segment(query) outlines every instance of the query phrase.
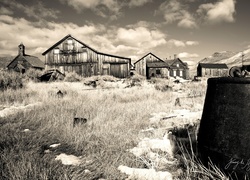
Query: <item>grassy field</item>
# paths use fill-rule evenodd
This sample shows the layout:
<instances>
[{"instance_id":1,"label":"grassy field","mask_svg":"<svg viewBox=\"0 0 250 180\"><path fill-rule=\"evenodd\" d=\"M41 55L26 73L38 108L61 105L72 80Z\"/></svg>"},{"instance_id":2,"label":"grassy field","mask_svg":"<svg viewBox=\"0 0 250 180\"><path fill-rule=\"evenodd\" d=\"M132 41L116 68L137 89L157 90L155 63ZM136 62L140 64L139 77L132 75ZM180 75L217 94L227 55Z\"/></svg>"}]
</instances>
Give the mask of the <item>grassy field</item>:
<instances>
[{"instance_id":1,"label":"grassy field","mask_svg":"<svg viewBox=\"0 0 250 180\"><path fill-rule=\"evenodd\" d=\"M126 179L126 175L120 172L117 168L121 165L138 168L145 168L145 163L139 160L131 153L128 150L136 146L140 140L139 131L152 127L149 120L152 113L158 113L163 112L170 113L175 109L182 108L194 111L200 110L203 104L206 90L206 81L192 82L181 84L175 84L168 80L152 80L148 82L142 78L135 78L124 80L119 80L109 77L93 77L97 83L95 87L90 86L93 79L83 79L78 82L63 82L41 83L30 81L25 82L22 88L12 89L7 89L0 91L0 101L1 105L0 110L13 109L9 114L0 116L0 179L22 180L23 179L39 179L43 180L48 179L62 180L73 179L106 179L110 180L117 179ZM189 165L190 159L185 157L183 173L173 178L178 179L186 178L191 180L198 168L200 171L203 167L196 164ZM78 166L62 165L61 161L56 161L55 157L62 153L76 156L81 158L82 163ZM73 128L73 120L74 116L83 117L87 119L87 123ZM175 106L176 97L180 97L180 106ZM50 148L49 145L61 143L57 148ZM63 92L63 97L58 97L56 93L60 90ZM154 127L159 127L163 124L155 124ZM169 171L175 171L178 169L173 169ZM21 110L16 107L23 107ZM163 134L158 134L159 138ZM203 168L202 172L207 172ZM204 177L210 177L205 174Z\"/></svg>"}]
</instances>

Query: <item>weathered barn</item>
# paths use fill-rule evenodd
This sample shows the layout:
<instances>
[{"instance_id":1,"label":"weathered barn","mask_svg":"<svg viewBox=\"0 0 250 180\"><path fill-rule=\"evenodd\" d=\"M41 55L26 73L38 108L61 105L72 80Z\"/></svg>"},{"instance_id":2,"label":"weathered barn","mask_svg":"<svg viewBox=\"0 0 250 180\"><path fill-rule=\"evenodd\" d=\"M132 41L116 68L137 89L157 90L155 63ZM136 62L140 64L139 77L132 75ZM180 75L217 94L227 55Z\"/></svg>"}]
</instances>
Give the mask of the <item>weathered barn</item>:
<instances>
[{"instance_id":1,"label":"weathered barn","mask_svg":"<svg viewBox=\"0 0 250 180\"><path fill-rule=\"evenodd\" d=\"M82 42L70 35L67 35L43 53L45 57L45 70L52 69L57 69L64 73L73 72L85 77L96 75L110 75L121 78L125 78L129 75L131 60L132 59L124 57L103 53L99 52Z\"/></svg>"},{"instance_id":2,"label":"weathered barn","mask_svg":"<svg viewBox=\"0 0 250 180\"><path fill-rule=\"evenodd\" d=\"M158 57L153 54L150 52L134 63L135 69L135 71L139 74L143 76L146 76L148 79L152 77L168 77L169 75L169 65Z\"/></svg>"},{"instance_id":3,"label":"weathered barn","mask_svg":"<svg viewBox=\"0 0 250 180\"><path fill-rule=\"evenodd\" d=\"M204 63L199 63L197 67L197 76L200 77L215 77L228 76L228 66L225 64L224 63L220 64Z\"/></svg>"},{"instance_id":4,"label":"weathered barn","mask_svg":"<svg viewBox=\"0 0 250 180\"><path fill-rule=\"evenodd\" d=\"M1 69L5 69L12 70L19 72L24 73L30 68L38 70L43 70L44 68L44 64L39 58L35 56L27 55L25 52L25 46L21 43L18 47L18 55L14 57L13 56L7 57L1 57L0 60L2 62L1 65Z\"/></svg>"},{"instance_id":5,"label":"weathered barn","mask_svg":"<svg viewBox=\"0 0 250 180\"><path fill-rule=\"evenodd\" d=\"M178 58L175 57L173 60L168 60L164 61L167 62L170 68L169 72L169 76L173 77L177 77L177 76L182 78L184 79L188 79L189 77L189 71L188 64L184 62Z\"/></svg>"}]
</instances>

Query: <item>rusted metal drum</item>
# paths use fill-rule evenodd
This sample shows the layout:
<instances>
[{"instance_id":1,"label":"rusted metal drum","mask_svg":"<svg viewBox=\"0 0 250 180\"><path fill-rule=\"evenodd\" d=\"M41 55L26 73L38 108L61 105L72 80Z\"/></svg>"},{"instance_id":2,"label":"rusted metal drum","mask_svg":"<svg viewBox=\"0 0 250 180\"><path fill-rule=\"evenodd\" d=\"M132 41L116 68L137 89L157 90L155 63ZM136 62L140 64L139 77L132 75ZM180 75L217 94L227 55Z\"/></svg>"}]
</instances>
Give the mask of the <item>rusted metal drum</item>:
<instances>
[{"instance_id":1,"label":"rusted metal drum","mask_svg":"<svg viewBox=\"0 0 250 180\"><path fill-rule=\"evenodd\" d=\"M204 106L198 136L198 149L201 160L205 163L207 163L209 158L219 167L224 171L230 174L236 174L238 178L246 175L250 178L250 78L220 77L222 78L211 78L206 82L208 83Z\"/></svg>"}]
</instances>

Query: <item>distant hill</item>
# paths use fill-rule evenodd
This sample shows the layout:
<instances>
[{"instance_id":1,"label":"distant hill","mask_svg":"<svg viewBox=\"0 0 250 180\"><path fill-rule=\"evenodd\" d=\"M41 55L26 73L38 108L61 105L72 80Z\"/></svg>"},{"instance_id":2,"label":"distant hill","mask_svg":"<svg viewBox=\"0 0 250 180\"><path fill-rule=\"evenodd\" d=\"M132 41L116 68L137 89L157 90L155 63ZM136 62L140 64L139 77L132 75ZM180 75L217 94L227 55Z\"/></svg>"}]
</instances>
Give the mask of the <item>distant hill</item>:
<instances>
[{"instance_id":1,"label":"distant hill","mask_svg":"<svg viewBox=\"0 0 250 180\"><path fill-rule=\"evenodd\" d=\"M242 54L243 56L243 65L250 65L250 49L246 49L246 50L239 52L224 51L220 52L216 52L212 55L201 60L200 63L223 63L227 64L230 69L233 66L242 66Z\"/></svg>"}]
</instances>

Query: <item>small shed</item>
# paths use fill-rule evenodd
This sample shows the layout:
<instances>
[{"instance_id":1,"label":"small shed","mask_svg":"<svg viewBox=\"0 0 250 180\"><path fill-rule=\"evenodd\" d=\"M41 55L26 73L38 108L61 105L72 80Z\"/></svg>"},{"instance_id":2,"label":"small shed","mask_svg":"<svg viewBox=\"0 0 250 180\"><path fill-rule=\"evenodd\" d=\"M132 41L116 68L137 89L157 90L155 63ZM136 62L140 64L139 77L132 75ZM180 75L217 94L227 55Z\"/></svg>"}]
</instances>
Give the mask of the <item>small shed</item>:
<instances>
[{"instance_id":1,"label":"small shed","mask_svg":"<svg viewBox=\"0 0 250 180\"><path fill-rule=\"evenodd\" d=\"M200 77L217 77L228 76L228 66L224 63L219 64L205 63L199 63L197 67L197 76Z\"/></svg>"},{"instance_id":2,"label":"small shed","mask_svg":"<svg viewBox=\"0 0 250 180\"><path fill-rule=\"evenodd\" d=\"M135 71L139 74L148 78L155 77L168 77L169 75L169 65L161 59L152 53L150 52L138 60L134 63L135 69Z\"/></svg>"}]
</instances>

